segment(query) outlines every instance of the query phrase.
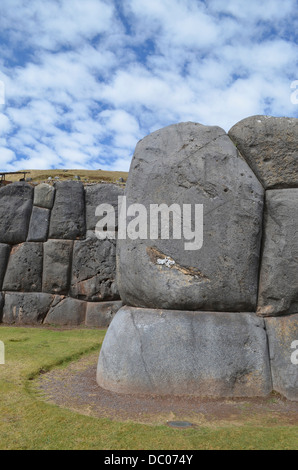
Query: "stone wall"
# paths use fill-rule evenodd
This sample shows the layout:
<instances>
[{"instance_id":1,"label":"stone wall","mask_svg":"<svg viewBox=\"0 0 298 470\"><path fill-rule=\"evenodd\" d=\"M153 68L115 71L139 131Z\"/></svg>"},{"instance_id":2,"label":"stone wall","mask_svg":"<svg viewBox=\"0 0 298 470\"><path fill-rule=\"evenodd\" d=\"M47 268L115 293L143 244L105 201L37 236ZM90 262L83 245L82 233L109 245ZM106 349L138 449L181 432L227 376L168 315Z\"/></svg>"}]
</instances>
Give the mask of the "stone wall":
<instances>
[{"instance_id":1,"label":"stone wall","mask_svg":"<svg viewBox=\"0 0 298 470\"><path fill-rule=\"evenodd\" d=\"M0 322L7 324L33 325L38 324L73 325L83 325L106 328L117 310L122 306L115 279L115 252L116 244L114 240L99 240L95 235L96 216L95 209L100 203L109 203L117 208L118 196L124 193L122 188L112 184L97 184L84 186L80 181L57 182L53 185L43 183L36 186L21 182L3 186L0 191Z\"/></svg>"},{"instance_id":2,"label":"stone wall","mask_svg":"<svg viewBox=\"0 0 298 470\"><path fill-rule=\"evenodd\" d=\"M298 400L298 364L293 359L293 349L298 345L298 119L253 116L238 123L226 134L223 129L189 122L172 125L151 134L137 144L125 191L127 206L141 202L149 212L151 204L170 206L176 202L175 212L180 213L184 204L200 204L204 207L203 243L200 249L186 250L185 243L190 241L187 233L180 239L144 238L119 240L117 246L117 281L120 294L125 306L117 312L105 337L98 363L97 382L104 388L123 393L138 393L208 396L217 397L265 396L274 390L293 400Z\"/></svg>"}]
</instances>

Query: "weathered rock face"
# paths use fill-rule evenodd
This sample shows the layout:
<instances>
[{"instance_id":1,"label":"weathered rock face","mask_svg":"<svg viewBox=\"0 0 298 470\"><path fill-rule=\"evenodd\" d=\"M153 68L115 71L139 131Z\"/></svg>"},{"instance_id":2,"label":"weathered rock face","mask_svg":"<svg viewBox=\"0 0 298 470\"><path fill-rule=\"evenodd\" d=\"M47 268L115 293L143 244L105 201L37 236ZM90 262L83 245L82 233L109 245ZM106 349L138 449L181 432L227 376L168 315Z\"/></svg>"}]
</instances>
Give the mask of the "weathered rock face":
<instances>
[{"instance_id":1,"label":"weathered rock face","mask_svg":"<svg viewBox=\"0 0 298 470\"><path fill-rule=\"evenodd\" d=\"M71 296L77 298L90 301L118 300L119 296L115 279L115 268L116 244L115 240L101 240L90 238L82 241L75 241L74 244L72 269L71 290Z\"/></svg>"},{"instance_id":2,"label":"weathered rock face","mask_svg":"<svg viewBox=\"0 0 298 470\"><path fill-rule=\"evenodd\" d=\"M2 285L7 265L10 252L10 246L5 244L0 243L0 290L2 287Z\"/></svg>"},{"instance_id":3,"label":"weathered rock face","mask_svg":"<svg viewBox=\"0 0 298 470\"><path fill-rule=\"evenodd\" d=\"M34 205L39 207L48 209L52 209L54 203L55 189L54 187L50 185L45 183L42 183L37 186L36 187L34 193Z\"/></svg>"},{"instance_id":4,"label":"weathered rock face","mask_svg":"<svg viewBox=\"0 0 298 470\"><path fill-rule=\"evenodd\" d=\"M3 323L8 324L20 324L24 325L41 324L43 321L53 301L54 296L48 294L38 293L21 293L17 292L11 293L5 293L5 303L3 311Z\"/></svg>"},{"instance_id":5,"label":"weathered rock face","mask_svg":"<svg viewBox=\"0 0 298 470\"><path fill-rule=\"evenodd\" d=\"M56 239L75 239L84 238L86 230L85 221L84 187L83 187L82 183L74 181L68 181L55 183L56 191L54 206L53 207L51 217L49 233L49 238Z\"/></svg>"},{"instance_id":6,"label":"weathered rock face","mask_svg":"<svg viewBox=\"0 0 298 470\"><path fill-rule=\"evenodd\" d=\"M43 267L42 288L43 292L67 295L70 285L70 277L72 254L73 244L74 242L70 240L48 240L44 245L44 258Z\"/></svg>"},{"instance_id":7,"label":"weathered rock face","mask_svg":"<svg viewBox=\"0 0 298 470\"><path fill-rule=\"evenodd\" d=\"M0 189L0 218L1 222L0 227L0 243L17 244L26 241L30 219L33 201L33 188L28 184L19 182L8 185Z\"/></svg>"},{"instance_id":8,"label":"weathered rock face","mask_svg":"<svg viewBox=\"0 0 298 470\"><path fill-rule=\"evenodd\" d=\"M112 320L116 313L122 306L122 301L116 301L112 302L87 302L86 319L85 323L87 327L108 328Z\"/></svg>"},{"instance_id":9,"label":"weathered rock face","mask_svg":"<svg viewBox=\"0 0 298 470\"><path fill-rule=\"evenodd\" d=\"M4 299L4 295L0 292L0 322L2 322L3 314Z\"/></svg>"},{"instance_id":10,"label":"weathered rock face","mask_svg":"<svg viewBox=\"0 0 298 470\"><path fill-rule=\"evenodd\" d=\"M41 292L41 284L43 264L43 250L42 243L34 243L26 242L21 244L14 246L11 251L3 284L3 290L6 291L35 292Z\"/></svg>"},{"instance_id":11,"label":"weathered rock face","mask_svg":"<svg viewBox=\"0 0 298 470\"><path fill-rule=\"evenodd\" d=\"M126 188L127 206L137 202L145 205L149 214L151 204L178 204L181 209L183 204L203 204L204 214L204 236L202 249L185 250L186 239L152 240L118 240L117 281L122 300L130 306L191 310L238 311L254 311L256 306L264 189L223 130L217 127L208 127L193 123L180 123L155 132L139 142L134 155Z\"/></svg>"},{"instance_id":12,"label":"weathered rock face","mask_svg":"<svg viewBox=\"0 0 298 470\"><path fill-rule=\"evenodd\" d=\"M81 301L67 297L55 296L54 301L44 321L45 324L51 324L65 326L77 326L82 324L85 322L86 308L86 302Z\"/></svg>"},{"instance_id":13,"label":"weathered rock face","mask_svg":"<svg viewBox=\"0 0 298 470\"><path fill-rule=\"evenodd\" d=\"M269 341L269 346L271 365L273 384L274 390L275 390L291 400L298 401L298 314L280 318L265 318L267 332Z\"/></svg>"},{"instance_id":14,"label":"weathered rock face","mask_svg":"<svg viewBox=\"0 0 298 470\"><path fill-rule=\"evenodd\" d=\"M267 116L252 116L241 121L231 128L229 134L232 139L241 153L247 161L266 189L275 188L283 188L298 187L298 119L292 118L282 118Z\"/></svg>"},{"instance_id":15,"label":"weathered rock face","mask_svg":"<svg viewBox=\"0 0 298 470\"><path fill-rule=\"evenodd\" d=\"M98 365L97 380L100 386L119 393L131 393L184 395L221 397L266 396L272 389L270 369L267 352L267 343L263 320L252 313L226 313L155 310L123 307L116 314L105 337Z\"/></svg>"},{"instance_id":16,"label":"weathered rock face","mask_svg":"<svg viewBox=\"0 0 298 470\"><path fill-rule=\"evenodd\" d=\"M265 228L264 244L260 275L258 307L257 313L264 316L275 316L289 314L298 312L298 197L298 189L286 189L282 190L274 190L266 191Z\"/></svg>"},{"instance_id":17,"label":"weathered rock face","mask_svg":"<svg viewBox=\"0 0 298 470\"><path fill-rule=\"evenodd\" d=\"M87 236L95 237L95 228L98 221L99 217L95 215L96 209L100 204L108 204L113 206L115 212L116 224L116 229L118 224L118 196L123 196L124 190L120 187L116 185L112 184L97 184L90 186L86 186L85 190L86 212L86 222Z\"/></svg>"},{"instance_id":18,"label":"weathered rock face","mask_svg":"<svg viewBox=\"0 0 298 470\"><path fill-rule=\"evenodd\" d=\"M50 210L34 206L32 212L27 240L28 241L36 242L37 241L46 241L48 233L50 217Z\"/></svg>"}]
</instances>

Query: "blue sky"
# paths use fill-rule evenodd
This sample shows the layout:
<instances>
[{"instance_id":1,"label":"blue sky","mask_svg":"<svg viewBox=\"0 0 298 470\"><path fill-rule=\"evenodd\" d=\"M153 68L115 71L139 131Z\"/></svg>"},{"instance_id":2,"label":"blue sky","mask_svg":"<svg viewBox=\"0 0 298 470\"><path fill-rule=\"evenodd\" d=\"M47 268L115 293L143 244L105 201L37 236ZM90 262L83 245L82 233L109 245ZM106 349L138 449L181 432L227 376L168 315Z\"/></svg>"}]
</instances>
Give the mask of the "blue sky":
<instances>
[{"instance_id":1,"label":"blue sky","mask_svg":"<svg viewBox=\"0 0 298 470\"><path fill-rule=\"evenodd\" d=\"M298 19L297 0L205 0L1 0L0 7L0 106L0 170L9 171L21 169L78 168L117 170L128 171L136 142L152 131L174 123L189 121L221 126L226 130L243 118L257 114L298 117L298 104L291 102L291 83L298 78L297 61Z\"/></svg>"}]
</instances>

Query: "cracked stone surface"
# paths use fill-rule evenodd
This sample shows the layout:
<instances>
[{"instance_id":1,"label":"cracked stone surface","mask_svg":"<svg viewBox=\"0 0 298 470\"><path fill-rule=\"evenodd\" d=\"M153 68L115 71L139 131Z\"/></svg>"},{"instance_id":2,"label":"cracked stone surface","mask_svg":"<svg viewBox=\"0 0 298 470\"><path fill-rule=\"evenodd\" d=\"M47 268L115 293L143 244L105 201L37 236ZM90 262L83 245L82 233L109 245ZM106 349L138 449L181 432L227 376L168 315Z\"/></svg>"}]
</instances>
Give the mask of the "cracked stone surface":
<instances>
[{"instance_id":1,"label":"cracked stone surface","mask_svg":"<svg viewBox=\"0 0 298 470\"><path fill-rule=\"evenodd\" d=\"M263 251L261 265L259 287L258 305L257 314L264 316L278 316L290 314L298 312L298 189L283 189L281 190L272 190L266 191L266 195L264 233Z\"/></svg>"},{"instance_id":2,"label":"cracked stone surface","mask_svg":"<svg viewBox=\"0 0 298 470\"><path fill-rule=\"evenodd\" d=\"M178 204L181 210L183 204L203 204L203 248L191 251L185 249L186 236L180 240L174 239L162 240L159 234L159 239L117 239L117 283L121 297L125 304L138 307L162 308L188 310L233 311L254 311L256 307L264 189L223 129L189 122L173 125L152 133L137 144L126 187L127 207L135 203L142 203L150 214L150 204ZM151 253L156 250L166 258L154 258ZM157 262L158 259L175 260L175 266L168 262ZM192 225L187 228L194 230L196 226L192 215ZM127 217L128 224L135 217ZM186 224L187 217L181 217ZM201 273L196 276L191 273Z\"/></svg>"},{"instance_id":3,"label":"cracked stone surface","mask_svg":"<svg viewBox=\"0 0 298 470\"><path fill-rule=\"evenodd\" d=\"M272 391L272 386L266 333L264 327L264 320L251 313L246 312L236 313L226 313L147 309L123 307L116 314L104 339L98 362L97 381L102 388L119 393L132 393L166 395L178 395L235 397L266 396Z\"/></svg>"},{"instance_id":4,"label":"cracked stone surface","mask_svg":"<svg viewBox=\"0 0 298 470\"><path fill-rule=\"evenodd\" d=\"M235 124L229 131L229 135L234 142L241 153L247 161L266 189L298 187L298 118L263 116L258 115L249 117Z\"/></svg>"}]
</instances>

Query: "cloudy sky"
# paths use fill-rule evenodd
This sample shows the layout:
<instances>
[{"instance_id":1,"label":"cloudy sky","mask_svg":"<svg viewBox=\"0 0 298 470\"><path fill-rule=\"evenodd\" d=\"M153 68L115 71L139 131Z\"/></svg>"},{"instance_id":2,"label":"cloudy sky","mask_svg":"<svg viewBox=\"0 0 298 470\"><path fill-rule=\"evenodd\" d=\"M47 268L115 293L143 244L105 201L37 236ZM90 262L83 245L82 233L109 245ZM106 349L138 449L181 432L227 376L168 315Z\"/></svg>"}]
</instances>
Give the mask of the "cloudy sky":
<instances>
[{"instance_id":1,"label":"cloudy sky","mask_svg":"<svg viewBox=\"0 0 298 470\"><path fill-rule=\"evenodd\" d=\"M80 168L116 170L128 170L133 152L137 141L156 129L181 121L193 121L208 125L219 125L227 131L237 121L254 114L298 117L298 104L291 98L295 90L291 89L292 82L298 79L297 61L298 7L296 0L205 0L0 0L0 170L60 168Z\"/></svg>"}]
</instances>

